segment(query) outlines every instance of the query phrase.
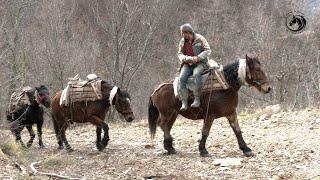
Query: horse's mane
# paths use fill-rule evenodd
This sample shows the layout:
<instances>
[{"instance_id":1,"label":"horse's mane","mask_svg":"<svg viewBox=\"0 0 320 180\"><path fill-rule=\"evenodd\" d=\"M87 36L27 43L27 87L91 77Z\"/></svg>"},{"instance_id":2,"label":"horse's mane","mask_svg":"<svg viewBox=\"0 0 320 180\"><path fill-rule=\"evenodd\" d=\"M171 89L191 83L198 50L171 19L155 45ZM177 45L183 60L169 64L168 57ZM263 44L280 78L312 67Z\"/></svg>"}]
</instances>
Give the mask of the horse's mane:
<instances>
[{"instance_id":1,"label":"horse's mane","mask_svg":"<svg viewBox=\"0 0 320 180\"><path fill-rule=\"evenodd\" d=\"M224 66L224 73L226 80L232 88L233 87L237 87L241 85L238 79L238 75L239 61L237 60Z\"/></svg>"},{"instance_id":2,"label":"horse's mane","mask_svg":"<svg viewBox=\"0 0 320 180\"><path fill-rule=\"evenodd\" d=\"M104 80L102 80L101 83L101 89L103 96L104 96L108 97L111 90L113 86L111 85L112 84Z\"/></svg>"},{"instance_id":3,"label":"horse's mane","mask_svg":"<svg viewBox=\"0 0 320 180\"><path fill-rule=\"evenodd\" d=\"M36 101L35 93L36 89L33 87L33 88L25 92L29 99L31 104L31 106L35 106L39 105Z\"/></svg>"}]
</instances>

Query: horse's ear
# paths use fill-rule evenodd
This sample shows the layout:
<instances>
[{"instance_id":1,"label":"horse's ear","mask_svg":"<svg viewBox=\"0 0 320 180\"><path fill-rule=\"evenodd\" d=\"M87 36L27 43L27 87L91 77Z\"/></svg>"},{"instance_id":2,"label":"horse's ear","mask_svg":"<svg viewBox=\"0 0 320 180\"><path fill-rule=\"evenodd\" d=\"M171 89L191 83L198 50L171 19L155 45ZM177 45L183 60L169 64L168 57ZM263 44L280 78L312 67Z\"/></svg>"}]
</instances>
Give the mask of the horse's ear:
<instances>
[{"instance_id":1,"label":"horse's ear","mask_svg":"<svg viewBox=\"0 0 320 180\"><path fill-rule=\"evenodd\" d=\"M251 57L246 54L246 62L249 67L252 67L253 61L253 59Z\"/></svg>"},{"instance_id":2,"label":"horse's ear","mask_svg":"<svg viewBox=\"0 0 320 180\"><path fill-rule=\"evenodd\" d=\"M35 89L38 90L38 91L43 89L47 87L46 86L42 84L37 84L39 85L35 86Z\"/></svg>"},{"instance_id":3,"label":"horse's ear","mask_svg":"<svg viewBox=\"0 0 320 180\"><path fill-rule=\"evenodd\" d=\"M246 53L245 57L247 61L250 59L251 59Z\"/></svg>"},{"instance_id":4,"label":"horse's ear","mask_svg":"<svg viewBox=\"0 0 320 180\"><path fill-rule=\"evenodd\" d=\"M117 90L117 94L116 92L117 96L120 96L121 98L122 94L120 88L118 88Z\"/></svg>"}]
</instances>

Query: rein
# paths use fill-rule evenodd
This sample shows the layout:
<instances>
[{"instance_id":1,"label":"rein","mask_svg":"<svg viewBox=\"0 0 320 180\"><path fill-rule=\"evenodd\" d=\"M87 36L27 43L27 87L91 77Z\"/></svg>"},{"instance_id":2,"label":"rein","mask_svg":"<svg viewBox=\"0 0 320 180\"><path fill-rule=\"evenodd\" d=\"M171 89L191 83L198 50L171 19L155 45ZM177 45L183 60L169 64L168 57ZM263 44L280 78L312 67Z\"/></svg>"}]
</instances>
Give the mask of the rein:
<instances>
[{"instance_id":1,"label":"rein","mask_svg":"<svg viewBox=\"0 0 320 180\"><path fill-rule=\"evenodd\" d=\"M209 100L208 98L208 103L207 107L205 120L207 120L209 108L211 99L211 97L213 89L211 89L210 91Z\"/></svg>"}]
</instances>

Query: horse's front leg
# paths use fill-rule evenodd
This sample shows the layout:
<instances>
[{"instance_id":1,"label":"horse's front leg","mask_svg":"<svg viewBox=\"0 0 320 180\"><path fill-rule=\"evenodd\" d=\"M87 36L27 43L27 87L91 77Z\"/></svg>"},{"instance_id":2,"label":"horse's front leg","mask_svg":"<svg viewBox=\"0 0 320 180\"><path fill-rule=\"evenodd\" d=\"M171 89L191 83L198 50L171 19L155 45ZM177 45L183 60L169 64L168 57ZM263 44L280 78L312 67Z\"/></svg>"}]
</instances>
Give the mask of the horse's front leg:
<instances>
[{"instance_id":1,"label":"horse's front leg","mask_svg":"<svg viewBox=\"0 0 320 180\"><path fill-rule=\"evenodd\" d=\"M109 128L107 124L100 118L97 116L92 116L91 121L92 119L91 123L97 126L96 129L97 138L96 145L98 150L101 151L107 146L109 139ZM102 140L101 139L102 128L104 131L104 136Z\"/></svg>"},{"instance_id":2,"label":"horse's front leg","mask_svg":"<svg viewBox=\"0 0 320 180\"><path fill-rule=\"evenodd\" d=\"M104 122L102 122L102 128L104 131L104 136L102 140L102 143L104 149L107 145L109 140L109 129L108 125Z\"/></svg>"},{"instance_id":3,"label":"horse's front leg","mask_svg":"<svg viewBox=\"0 0 320 180\"><path fill-rule=\"evenodd\" d=\"M101 138L102 128L100 126L96 126L96 136L97 134L96 146L99 151L102 151L103 150L102 146L103 147L101 140Z\"/></svg>"},{"instance_id":4,"label":"horse's front leg","mask_svg":"<svg viewBox=\"0 0 320 180\"><path fill-rule=\"evenodd\" d=\"M42 139L42 131L43 119L41 120L37 123L37 130L39 142L39 147L41 148L45 147L44 146Z\"/></svg>"},{"instance_id":5,"label":"horse's front leg","mask_svg":"<svg viewBox=\"0 0 320 180\"><path fill-rule=\"evenodd\" d=\"M32 128L32 124L28 124L27 126L26 124L26 127L29 133L30 137L30 139L27 144L27 147L31 147L32 144L34 140L35 136L35 134Z\"/></svg>"},{"instance_id":6,"label":"horse's front leg","mask_svg":"<svg viewBox=\"0 0 320 180\"><path fill-rule=\"evenodd\" d=\"M26 148L26 147L21 137L21 131L15 134L16 138L16 142L19 142L20 143L22 147Z\"/></svg>"},{"instance_id":7,"label":"horse's front leg","mask_svg":"<svg viewBox=\"0 0 320 180\"><path fill-rule=\"evenodd\" d=\"M212 124L214 119L209 117L205 119L204 122L202 130L202 136L199 143L199 147L200 155L203 157L208 157L209 155L208 151L206 149L206 142L207 138L209 135Z\"/></svg>"},{"instance_id":8,"label":"horse's front leg","mask_svg":"<svg viewBox=\"0 0 320 180\"><path fill-rule=\"evenodd\" d=\"M243 138L241 130L239 126L239 125L236 112L233 112L231 115L227 116L229 123L233 130L237 138L238 144L240 149L243 151L244 155L248 157L253 156L252 150L248 147Z\"/></svg>"}]
</instances>

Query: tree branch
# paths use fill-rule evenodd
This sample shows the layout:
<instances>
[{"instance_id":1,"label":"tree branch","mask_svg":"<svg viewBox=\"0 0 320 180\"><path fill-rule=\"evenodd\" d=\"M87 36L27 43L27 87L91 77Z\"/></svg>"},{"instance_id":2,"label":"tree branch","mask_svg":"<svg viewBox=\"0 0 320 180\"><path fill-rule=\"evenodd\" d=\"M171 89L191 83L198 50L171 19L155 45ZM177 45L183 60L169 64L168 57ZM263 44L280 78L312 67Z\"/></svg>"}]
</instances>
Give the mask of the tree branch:
<instances>
[{"instance_id":1,"label":"tree branch","mask_svg":"<svg viewBox=\"0 0 320 180\"><path fill-rule=\"evenodd\" d=\"M39 172L34 166L37 164L39 164L43 161L36 161L38 162L34 162L30 164L30 168L32 172L33 175L38 175L36 174L43 175L51 177L55 177L63 179L78 180L82 179L80 178L74 178L67 176L65 176L54 173Z\"/></svg>"}]
</instances>

